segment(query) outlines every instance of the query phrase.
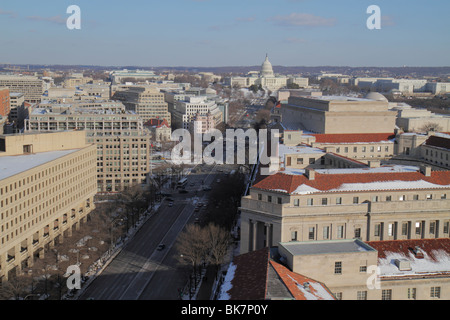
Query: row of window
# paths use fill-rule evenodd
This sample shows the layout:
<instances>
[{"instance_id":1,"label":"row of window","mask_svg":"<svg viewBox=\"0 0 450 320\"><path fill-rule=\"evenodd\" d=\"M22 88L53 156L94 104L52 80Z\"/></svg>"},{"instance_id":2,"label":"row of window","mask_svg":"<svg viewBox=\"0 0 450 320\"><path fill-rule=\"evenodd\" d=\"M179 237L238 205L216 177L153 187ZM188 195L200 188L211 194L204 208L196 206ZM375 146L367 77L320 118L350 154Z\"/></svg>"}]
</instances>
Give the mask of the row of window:
<instances>
[{"instance_id":1,"label":"row of window","mask_svg":"<svg viewBox=\"0 0 450 320\"><path fill-rule=\"evenodd\" d=\"M369 200L372 202L378 202L382 201L389 202L397 200L400 201L405 201L412 200L416 201L421 200L428 200L439 199L443 200L447 199L447 194L443 193L439 196L434 195L430 193L424 196L420 196L417 194L411 196L403 195L399 195L394 197L390 195L382 197L380 196L372 196L370 199L364 200L357 196L353 197L352 204L359 204L365 201ZM330 198L323 197L319 199L315 198L306 198L306 206L321 205L323 206L337 204L335 205L340 205L344 204L342 197L336 197L333 203ZM283 202L281 197L277 197L269 195L267 195L266 200L268 202L272 202L278 204L282 204ZM300 198L293 198L293 206L297 207L300 206ZM259 201L263 201L263 195L258 193L257 198Z\"/></svg>"},{"instance_id":2,"label":"row of window","mask_svg":"<svg viewBox=\"0 0 450 320\"><path fill-rule=\"evenodd\" d=\"M395 236L399 230L401 236L409 237L413 234L421 236L425 231L426 226L424 221L420 222L402 222L400 228L397 232L397 223L375 223L373 231L375 237L381 237L384 231L385 224L387 228L387 236L391 237ZM430 235L437 235L440 221L430 221L428 224L428 231ZM346 237L345 225L336 225L335 237L338 239L345 239ZM322 227L322 239L327 240L331 239L332 226L328 225ZM316 227L312 226L308 228L308 240L317 240ZM442 224L442 232L445 234L449 234L450 226L450 222L445 220ZM361 227L355 227L353 232L353 238L361 238ZM291 241L298 241L298 231L291 231Z\"/></svg>"},{"instance_id":3,"label":"row of window","mask_svg":"<svg viewBox=\"0 0 450 320\"><path fill-rule=\"evenodd\" d=\"M429 293L429 297L433 299L440 299L441 297L441 287L437 286L433 286L435 287L430 287ZM405 298L409 300L413 300L417 299L417 288L407 288L406 294ZM392 300L392 289L382 289L381 292L381 300ZM367 300L368 296L368 291L357 291L357 300ZM342 292L337 292L333 294L338 300L342 300L343 296Z\"/></svg>"}]
</instances>

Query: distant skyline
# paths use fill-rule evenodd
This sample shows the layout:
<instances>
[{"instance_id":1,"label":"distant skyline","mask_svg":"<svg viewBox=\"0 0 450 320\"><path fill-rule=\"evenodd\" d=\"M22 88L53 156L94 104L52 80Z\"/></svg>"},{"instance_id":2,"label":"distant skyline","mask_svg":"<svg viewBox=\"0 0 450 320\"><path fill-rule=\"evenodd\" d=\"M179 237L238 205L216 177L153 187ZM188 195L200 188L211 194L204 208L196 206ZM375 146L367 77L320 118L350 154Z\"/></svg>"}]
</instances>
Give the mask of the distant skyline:
<instances>
[{"instance_id":1,"label":"distant skyline","mask_svg":"<svg viewBox=\"0 0 450 320\"><path fill-rule=\"evenodd\" d=\"M353 67L450 66L450 26L448 18L450 4L448 0L421 1L391 0L201 0L132 1L102 0L42 1L21 0L0 3L0 64L96 65L101 66L111 66L174 67L178 66L195 67L248 66L260 65L264 60L266 53L274 66L347 66ZM69 30L66 26L67 15L66 10L69 5L78 5L81 9L81 30ZM370 5L378 5L381 9L382 21L381 30L369 30L365 24L370 15L365 12Z\"/></svg>"}]
</instances>

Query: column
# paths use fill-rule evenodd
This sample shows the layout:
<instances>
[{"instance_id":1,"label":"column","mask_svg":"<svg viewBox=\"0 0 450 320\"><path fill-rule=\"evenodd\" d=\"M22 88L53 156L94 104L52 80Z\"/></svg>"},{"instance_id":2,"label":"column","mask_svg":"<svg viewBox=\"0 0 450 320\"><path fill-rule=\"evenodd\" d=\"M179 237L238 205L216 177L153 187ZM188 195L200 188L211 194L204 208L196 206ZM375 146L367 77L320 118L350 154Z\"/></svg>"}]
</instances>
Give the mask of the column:
<instances>
[{"instance_id":1,"label":"column","mask_svg":"<svg viewBox=\"0 0 450 320\"><path fill-rule=\"evenodd\" d=\"M252 226L252 247L251 251L253 251L257 250L257 231L258 221L254 220L251 220Z\"/></svg>"},{"instance_id":2,"label":"column","mask_svg":"<svg viewBox=\"0 0 450 320\"><path fill-rule=\"evenodd\" d=\"M269 223L265 223L266 235L266 247L269 247L269 249L272 245L272 224Z\"/></svg>"}]
</instances>

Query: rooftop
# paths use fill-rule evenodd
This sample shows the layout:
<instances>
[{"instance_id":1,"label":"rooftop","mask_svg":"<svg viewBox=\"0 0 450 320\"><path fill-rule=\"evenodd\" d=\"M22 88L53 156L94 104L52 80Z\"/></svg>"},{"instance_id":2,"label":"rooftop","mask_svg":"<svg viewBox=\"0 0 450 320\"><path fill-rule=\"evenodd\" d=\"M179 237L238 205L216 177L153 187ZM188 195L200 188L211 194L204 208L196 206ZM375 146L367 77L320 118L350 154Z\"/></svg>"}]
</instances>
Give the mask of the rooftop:
<instances>
[{"instance_id":1,"label":"rooftop","mask_svg":"<svg viewBox=\"0 0 450 320\"><path fill-rule=\"evenodd\" d=\"M251 188L256 189L281 192L291 194L308 194L326 192L359 192L379 190L413 190L436 189L446 189L450 188L450 171L432 171L430 177L423 174L417 167L389 166L373 168L326 169L316 169L314 179L309 179L303 170L291 170L288 174L281 172L264 177Z\"/></svg>"},{"instance_id":2,"label":"rooftop","mask_svg":"<svg viewBox=\"0 0 450 320\"><path fill-rule=\"evenodd\" d=\"M366 243L378 251L378 265L380 268L380 276L384 278L411 276L418 276L423 277L427 275L446 275L450 274L450 238L442 238L438 239L426 239L404 240L397 240L371 241ZM396 261L406 261L409 268L401 269L396 265Z\"/></svg>"},{"instance_id":3,"label":"rooftop","mask_svg":"<svg viewBox=\"0 0 450 320\"><path fill-rule=\"evenodd\" d=\"M0 180L2 180L31 169L65 156L74 152L78 151L80 149L73 149L71 150L55 151L32 154L15 156L0 156Z\"/></svg>"},{"instance_id":4,"label":"rooftop","mask_svg":"<svg viewBox=\"0 0 450 320\"><path fill-rule=\"evenodd\" d=\"M265 248L259 250L236 256L230 264L223 284L222 285L219 300L256 300L279 299L312 300L335 300L335 298L324 284L315 280L291 271L286 267L272 258L270 248Z\"/></svg>"},{"instance_id":5,"label":"rooftop","mask_svg":"<svg viewBox=\"0 0 450 320\"><path fill-rule=\"evenodd\" d=\"M352 239L348 240L330 240L316 241L298 242L296 241L280 243L279 245L283 247L294 256L305 255L324 254L345 253L349 253L365 251L375 251L375 249L361 241L357 239Z\"/></svg>"}]
</instances>

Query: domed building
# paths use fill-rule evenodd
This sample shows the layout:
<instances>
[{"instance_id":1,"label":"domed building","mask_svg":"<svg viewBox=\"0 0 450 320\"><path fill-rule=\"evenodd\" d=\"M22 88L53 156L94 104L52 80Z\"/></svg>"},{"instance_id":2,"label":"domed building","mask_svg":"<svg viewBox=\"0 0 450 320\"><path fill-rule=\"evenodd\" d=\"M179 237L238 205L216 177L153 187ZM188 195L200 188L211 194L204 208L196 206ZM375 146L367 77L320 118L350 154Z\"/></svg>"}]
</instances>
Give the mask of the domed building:
<instances>
[{"instance_id":1,"label":"domed building","mask_svg":"<svg viewBox=\"0 0 450 320\"><path fill-rule=\"evenodd\" d=\"M225 83L231 87L236 86L243 88L247 88L253 85L259 86L260 85L265 89L273 91L286 87L289 84L297 84L300 88L304 88L308 87L309 83L308 78L290 76L276 75L273 70L273 66L269 60L267 53L264 61L261 66L261 70L259 72L255 71L250 71L246 76L240 77L231 77L225 78Z\"/></svg>"},{"instance_id":2,"label":"domed building","mask_svg":"<svg viewBox=\"0 0 450 320\"><path fill-rule=\"evenodd\" d=\"M365 97L365 99L371 100L380 101L388 102L388 100L385 96L380 93L376 92L369 92Z\"/></svg>"},{"instance_id":3,"label":"domed building","mask_svg":"<svg viewBox=\"0 0 450 320\"><path fill-rule=\"evenodd\" d=\"M267 53L266 56L265 60L262 65L260 75L262 77L273 77L274 75L272 64L270 62L268 58L268 57Z\"/></svg>"}]
</instances>

